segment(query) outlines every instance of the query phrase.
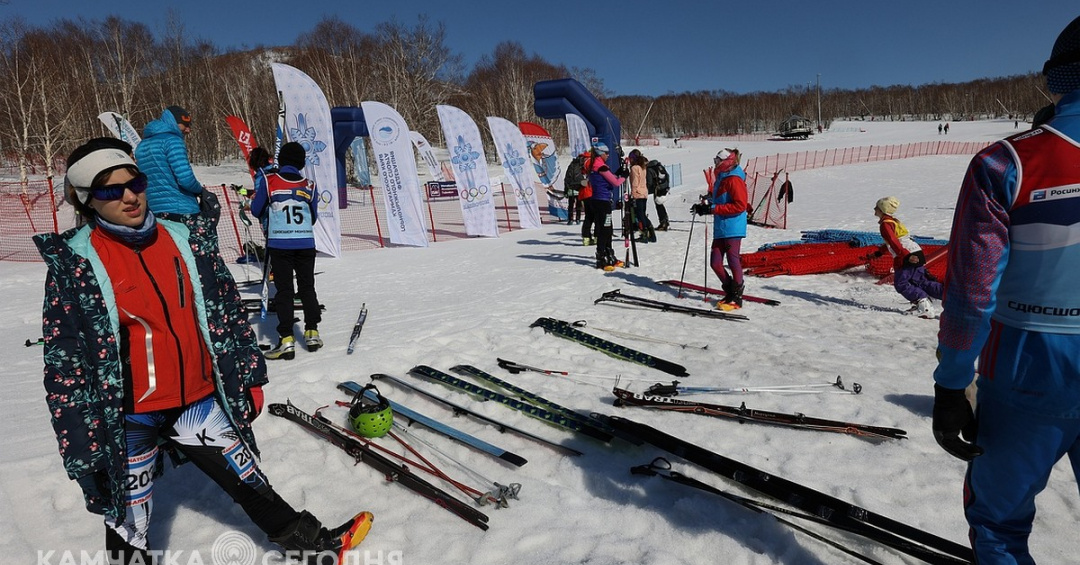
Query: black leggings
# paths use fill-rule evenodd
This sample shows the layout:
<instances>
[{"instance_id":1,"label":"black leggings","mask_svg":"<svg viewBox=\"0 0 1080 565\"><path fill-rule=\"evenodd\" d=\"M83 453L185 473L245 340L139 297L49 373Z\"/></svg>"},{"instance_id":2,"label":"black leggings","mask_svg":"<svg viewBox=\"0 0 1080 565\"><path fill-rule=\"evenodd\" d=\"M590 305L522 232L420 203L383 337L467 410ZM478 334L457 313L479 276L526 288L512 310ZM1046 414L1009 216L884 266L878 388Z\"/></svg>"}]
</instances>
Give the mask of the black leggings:
<instances>
[{"instance_id":1,"label":"black leggings","mask_svg":"<svg viewBox=\"0 0 1080 565\"><path fill-rule=\"evenodd\" d=\"M293 277L295 272L296 282L296 293L302 302L305 329L316 329L321 321L321 312L315 288L315 264L316 252L315 248L294 250L270 248L269 252L271 268L273 273L276 292L274 299L278 321L277 330L280 337L292 336L295 314Z\"/></svg>"}]
</instances>

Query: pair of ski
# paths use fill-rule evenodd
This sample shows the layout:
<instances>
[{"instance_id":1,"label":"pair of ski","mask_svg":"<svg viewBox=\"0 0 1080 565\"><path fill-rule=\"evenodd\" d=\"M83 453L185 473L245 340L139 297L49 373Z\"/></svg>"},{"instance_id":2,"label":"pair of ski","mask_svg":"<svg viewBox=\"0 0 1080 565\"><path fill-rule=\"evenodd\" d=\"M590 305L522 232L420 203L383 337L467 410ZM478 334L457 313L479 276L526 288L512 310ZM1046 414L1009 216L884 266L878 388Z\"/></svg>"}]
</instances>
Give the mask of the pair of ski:
<instances>
[{"instance_id":1,"label":"pair of ski","mask_svg":"<svg viewBox=\"0 0 1080 565\"><path fill-rule=\"evenodd\" d=\"M720 310L696 308L680 304L676 304L624 294L619 289L602 294L600 298L595 300L594 304L605 302L618 303L670 312L686 314L691 316L736 321L745 321L749 320L748 316Z\"/></svg>"},{"instance_id":2,"label":"pair of ski","mask_svg":"<svg viewBox=\"0 0 1080 565\"><path fill-rule=\"evenodd\" d=\"M388 481L395 482L425 497L482 530L488 530L488 516L468 504L449 494L442 489L428 482L404 465L394 461L367 444L348 434L347 431L322 419L317 418L301 410L290 403L286 404L275 403L268 406L269 413L297 423L306 429L344 450L358 462L365 463L384 475Z\"/></svg>"},{"instance_id":3,"label":"pair of ski","mask_svg":"<svg viewBox=\"0 0 1080 565\"><path fill-rule=\"evenodd\" d=\"M688 290L694 291L708 295L716 295L725 294L725 290L698 285L683 281L675 280L665 280L661 281L656 281L660 284ZM780 305L779 300L770 299L743 294L742 298L744 302L751 302L774 306Z\"/></svg>"},{"instance_id":4,"label":"pair of ski","mask_svg":"<svg viewBox=\"0 0 1080 565\"><path fill-rule=\"evenodd\" d=\"M706 449L651 427L626 418L593 414L613 428L680 457L797 510L800 514L788 513L813 522L858 535L934 565L969 564L973 562L973 554L970 548L945 539L790 480L777 476ZM753 501L760 508L767 508L763 504Z\"/></svg>"},{"instance_id":5,"label":"pair of ski","mask_svg":"<svg viewBox=\"0 0 1080 565\"><path fill-rule=\"evenodd\" d=\"M467 365L454 366L451 370L486 381L513 393L522 400L463 380L425 365L419 365L409 370L411 375L423 377L472 395L483 400L493 401L538 419L544 422L606 443L612 441L614 434L606 426L590 417L559 405L536 394L506 382L477 368Z\"/></svg>"},{"instance_id":6,"label":"pair of ski","mask_svg":"<svg viewBox=\"0 0 1080 565\"><path fill-rule=\"evenodd\" d=\"M614 387L613 392L616 398L614 407L643 407L676 412L684 412L721 418L730 418L742 422L761 423L787 427L849 434L872 439L906 439L906 431L897 428L874 426L806 416L798 413L784 413L750 409L743 403L738 407L684 400L670 397L645 395Z\"/></svg>"}]
</instances>

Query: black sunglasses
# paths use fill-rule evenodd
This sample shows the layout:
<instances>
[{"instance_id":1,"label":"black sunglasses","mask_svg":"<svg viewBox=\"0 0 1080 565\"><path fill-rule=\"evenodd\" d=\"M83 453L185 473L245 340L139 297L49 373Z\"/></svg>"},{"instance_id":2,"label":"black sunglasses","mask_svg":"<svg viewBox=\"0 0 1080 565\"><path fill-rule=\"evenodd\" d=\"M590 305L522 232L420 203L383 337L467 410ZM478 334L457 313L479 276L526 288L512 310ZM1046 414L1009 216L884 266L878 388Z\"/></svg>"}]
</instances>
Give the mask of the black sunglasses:
<instances>
[{"instance_id":1,"label":"black sunglasses","mask_svg":"<svg viewBox=\"0 0 1080 565\"><path fill-rule=\"evenodd\" d=\"M144 173L140 173L126 183L106 185L91 189L92 197L100 201L108 201L117 200L123 198L125 191L130 190L135 194L140 194L146 191L148 184L147 177Z\"/></svg>"}]
</instances>

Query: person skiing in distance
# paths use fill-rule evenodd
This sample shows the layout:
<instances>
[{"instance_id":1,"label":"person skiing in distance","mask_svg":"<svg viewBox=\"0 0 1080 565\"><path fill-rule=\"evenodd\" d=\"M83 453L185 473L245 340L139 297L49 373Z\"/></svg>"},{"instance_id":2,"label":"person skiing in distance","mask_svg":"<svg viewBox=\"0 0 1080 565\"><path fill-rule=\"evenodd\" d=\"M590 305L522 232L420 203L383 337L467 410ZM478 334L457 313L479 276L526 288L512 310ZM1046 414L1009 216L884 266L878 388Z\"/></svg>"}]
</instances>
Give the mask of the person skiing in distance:
<instances>
[{"instance_id":1,"label":"person skiing in distance","mask_svg":"<svg viewBox=\"0 0 1080 565\"><path fill-rule=\"evenodd\" d=\"M585 167L593 194L586 202L586 210L591 212L597 235L596 267L608 271L623 266L623 262L616 258L612 247L613 225L611 214L616 207L615 202L617 189L630 174L622 167L614 175L605 163L610 151L604 142L595 142L592 148Z\"/></svg>"},{"instance_id":2,"label":"person skiing in distance","mask_svg":"<svg viewBox=\"0 0 1080 565\"><path fill-rule=\"evenodd\" d=\"M737 149L722 149L714 158L715 181L708 195L699 203L693 206L691 211L699 215L713 215L714 231L710 255L710 266L720 279L724 294L715 307L727 311L741 308L743 303L744 281L740 255L742 239L746 237L748 200L744 171L739 164L741 155ZM725 258L731 270L730 276L724 268Z\"/></svg>"},{"instance_id":3,"label":"person skiing in distance","mask_svg":"<svg viewBox=\"0 0 1080 565\"><path fill-rule=\"evenodd\" d=\"M62 234L41 234L33 237L47 268L43 310L44 384L49 411L66 472L81 487L88 511L105 516L105 546L110 564L152 563L148 541L155 480L163 470L162 448L182 454L225 491L272 540L290 552L330 552L334 558L359 543L371 526L372 514L363 511L337 528L327 529L309 512L295 510L276 493L255 461L258 451L251 425L261 406L267 370L239 297L208 233L216 232L216 217L195 216L195 230L182 223L154 217L147 205L148 182L130 155L109 140L98 138L81 145L68 157L65 190L75 209L89 221Z\"/></svg>"},{"instance_id":4,"label":"person skiing in distance","mask_svg":"<svg viewBox=\"0 0 1080 565\"><path fill-rule=\"evenodd\" d=\"M962 183L953 220L938 342L938 364L934 374L933 434L938 443L948 454L968 462L962 493L971 546L978 564L1032 564L1028 542L1036 515L1036 496L1045 488L1058 461L1068 453L1074 478L1080 474L1080 313L1080 296L1075 289L1075 275L1080 266L1080 247L1075 226L1080 225L1080 169L1075 165L1080 159L1080 20L1077 16L1060 33L1042 70L1056 109L1043 125L992 144L972 158ZM977 376L976 410L972 408L965 391Z\"/></svg>"},{"instance_id":5,"label":"person skiing in distance","mask_svg":"<svg viewBox=\"0 0 1080 565\"><path fill-rule=\"evenodd\" d=\"M147 198L149 207L159 216L192 224L201 211L199 198L203 193L203 184L196 178L189 162L185 138L191 131L192 120L190 114L180 106L168 106L162 113L161 117L148 123L144 129L142 142L135 148L135 158L148 180Z\"/></svg>"},{"instance_id":6,"label":"person skiing in distance","mask_svg":"<svg viewBox=\"0 0 1080 565\"><path fill-rule=\"evenodd\" d=\"M913 240L907 228L894 216L900 204L896 197L888 196L880 199L875 203L874 213L879 222L879 231L885 242L884 248L875 252L874 256L882 256L887 250L894 258L894 289L913 305L910 311L926 319L937 318L937 311L930 299L941 300L943 291L942 283L930 275L925 269L925 256L920 245Z\"/></svg>"},{"instance_id":7,"label":"person skiing in distance","mask_svg":"<svg viewBox=\"0 0 1080 565\"><path fill-rule=\"evenodd\" d=\"M295 340L293 333L295 307L293 301L294 294L300 298L304 315L304 340L309 351L317 351L323 344L318 329L322 317L315 286L315 271L316 249L313 226L318 217L318 207L315 199L316 189L300 172L306 164L306 152L298 142L288 142L280 148L277 161L279 169L261 175L262 182L256 181L256 190L251 207L254 216L267 219L267 248L276 290L274 299L279 341L276 347L265 354L268 359L295 359ZM294 273L296 278L295 294L293 282Z\"/></svg>"}]
</instances>

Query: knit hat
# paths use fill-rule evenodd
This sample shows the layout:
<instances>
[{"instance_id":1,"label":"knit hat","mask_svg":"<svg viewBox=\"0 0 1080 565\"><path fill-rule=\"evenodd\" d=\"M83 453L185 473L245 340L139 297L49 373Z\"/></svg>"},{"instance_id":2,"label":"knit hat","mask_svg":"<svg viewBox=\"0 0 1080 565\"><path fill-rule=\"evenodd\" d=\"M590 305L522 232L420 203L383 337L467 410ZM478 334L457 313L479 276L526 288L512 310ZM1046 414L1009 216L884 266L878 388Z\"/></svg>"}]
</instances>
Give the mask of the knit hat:
<instances>
[{"instance_id":1,"label":"knit hat","mask_svg":"<svg viewBox=\"0 0 1080 565\"><path fill-rule=\"evenodd\" d=\"M174 105L166 108L173 116L178 124L181 124L190 127L192 123L191 115L183 108L179 106Z\"/></svg>"},{"instance_id":2,"label":"knit hat","mask_svg":"<svg viewBox=\"0 0 1080 565\"><path fill-rule=\"evenodd\" d=\"M721 172L726 172L734 169L739 162L739 153L737 149L724 148L718 152L714 159L714 163Z\"/></svg>"},{"instance_id":3,"label":"knit hat","mask_svg":"<svg viewBox=\"0 0 1080 565\"><path fill-rule=\"evenodd\" d=\"M593 149L595 153L600 154L609 154L610 152L608 146L604 142L598 141L593 144Z\"/></svg>"},{"instance_id":4,"label":"knit hat","mask_svg":"<svg viewBox=\"0 0 1080 565\"><path fill-rule=\"evenodd\" d=\"M891 196L887 196L878 200L875 207L878 210L887 215L893 215L897 210L901 202L895 197Z\"/></svg>"},{"instance_id":5,"label":"knit hat","mask_svg":"<svg viewBox=\"0 0 1080 565\"><path fill-rule=\"evenodd\" d=\"M281 146L278 156L278 165L282 167L287 166L291 166L297 169L301 169L305 166L306 160L306 153L302 145L296 142L288 142Z\"/></svg>"},{"instance_id":6,"label":"knit hat","mask_svg":"<svg viewBox=\"0 0 1080 565\"><path fill-rule=\"evenodd\" d=\"M1080 88L1080 17L1077 17L1065 27L1058 37L1052 49L1051 56L1044 65L1043 73L1047 78L1047 87L1051 93L1066 94Z\"/></svg>"},{"instance_id":7,"label":"knit hat","mask_svg":"<svg viewBox=\"0 0 1080 565\"><path fill-rule=\"evenodd\" d=\"M76 199L80 202L85 203L89 201L91 194L90 188L95 178L102 173L124 167L137 167L129 151L125 151L120 144L131 147L125 143L109 138L96 138L77 148L68 158L65 185L72 188Z\"/></svg>"}]
</instances>

